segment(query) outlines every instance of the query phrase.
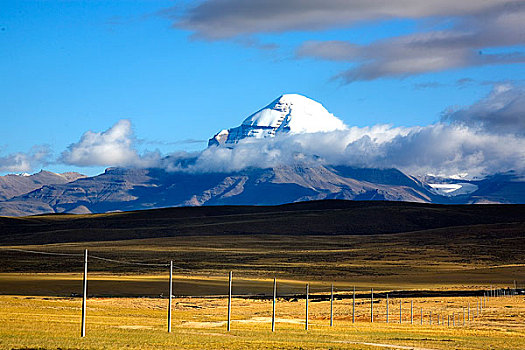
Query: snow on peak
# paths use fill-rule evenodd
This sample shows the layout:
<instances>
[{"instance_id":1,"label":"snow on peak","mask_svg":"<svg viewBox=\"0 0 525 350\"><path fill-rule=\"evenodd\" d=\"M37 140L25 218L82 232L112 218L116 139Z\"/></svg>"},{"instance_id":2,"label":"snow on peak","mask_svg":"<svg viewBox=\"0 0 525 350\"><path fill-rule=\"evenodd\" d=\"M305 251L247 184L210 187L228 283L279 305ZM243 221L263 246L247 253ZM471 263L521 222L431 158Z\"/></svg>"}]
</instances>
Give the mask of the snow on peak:
<instances>
[{"instance_id":1,"label":"snow on peak","mask_svg":"<svg viewBox=\"0 0 525 350\"><path fill-rule=\"evenodd\" d=\"M209 140L209 145L234 144L245 138L264 138L273 137L279 133L289 133L293 134L321 132L328 132L338 130L344 130L346 127L343 122L325 109L320 103L299 94L286 94L281 96L262 109L246 118L239 127L221 131Z\"/></svg>"}]
</instances>

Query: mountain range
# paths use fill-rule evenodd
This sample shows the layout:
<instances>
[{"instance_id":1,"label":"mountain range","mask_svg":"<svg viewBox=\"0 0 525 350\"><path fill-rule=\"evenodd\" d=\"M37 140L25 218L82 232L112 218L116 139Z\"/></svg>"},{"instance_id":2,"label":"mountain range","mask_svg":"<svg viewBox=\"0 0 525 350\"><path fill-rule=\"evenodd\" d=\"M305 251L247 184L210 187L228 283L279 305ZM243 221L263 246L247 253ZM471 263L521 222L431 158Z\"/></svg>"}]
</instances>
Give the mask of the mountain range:
<instances>
[{"instance_id":1,"label":"mountain range","mask_svg":"<svg viewBox=\"0 0 525 350\"><path fill-rule=\"evenodd\" d=\"M31 175L25 174L0 176L0 216L20 216L51 213L68 213L83 214L182 206L225 205L271 205L295 202L328 199L400 201L447 204L525 203L525 179L514 173L498 174L475 180L443 178L429 175L422 177L411 176L393 168L384 169L314 164L299 161L262 168L250 167L235 171L213 171L199 172L180 169L175 171L162 168L109 168L100 175L89 177L76 173L58 174L46 171ZM209 147L233 148L240 142L258 141L284 134L327 132L346 128L343 122L331 114L319 103L300 95L283 95L265 107L246 118L240 126L220 131L209 140Z\"/></svg>"},{"instance_id":2,"label":"mountain range","mask_svg":"<svg viewBox=\"0 0 525 350\"><path fill-rule=\"evenodd\" d=\"M226 205L270 205L322 199L377 200L448 204L513 203L525 203L525 182L513 174L500 174L481 180L465 182L477 188L474 192L442 195L425 181L407 175L396 169L369 169L339 166L304 166L296 165L262 169L249 169L233 173L217 173L195 174L184 172L171 172L161 169L137 169L109 168L102 174L92 177L72 176L73 181L55 181L65 176L42 171L29 177L46 178L50 183L38 183L41 187L0 201L0 216L19 216L49 213L71 213L80 214L135 210L179 206ZM9 175L10 184L9 193L24 191L17 187L20 175ZM0 195L8 197L3 186ZM32 188L25 184L26 189Z\"/></svg>"}]
</instances>

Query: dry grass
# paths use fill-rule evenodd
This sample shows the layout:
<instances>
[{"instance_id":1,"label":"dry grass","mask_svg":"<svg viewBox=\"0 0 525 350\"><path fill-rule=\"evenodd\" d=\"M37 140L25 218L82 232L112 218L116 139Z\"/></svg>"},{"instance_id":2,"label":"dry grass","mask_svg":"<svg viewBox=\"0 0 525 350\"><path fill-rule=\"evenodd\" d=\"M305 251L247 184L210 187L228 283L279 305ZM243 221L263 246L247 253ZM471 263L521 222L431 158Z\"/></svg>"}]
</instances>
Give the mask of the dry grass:
<instances>
[{"instance_id":1,"label":"dry grass","mask_svg":"<svg viewBox=\"0 0 525 350\"><path fill-rule=\"evenodd\" d=\"M399 300L391 298L389 325L385 323L385 299L378 299L374 305L376 323L369 323L369 301L362 297L357 299L357 323L351 321L351 299L335 299L335 327L329 328L329 303L313 296L310 305L310 331L304 331L304 299L281 298L285 294L304 293L304 284L309 281L313 294L326 293L333 281L337 290L346 293L355 285L361 294L373 287L376 293L396 290L415 291L478 290L490 286L509 287L516 279L521 286L525 280L525 227L522 222L436 229L406 233L362 236L350 235L271 235L265 234L189 236L98 242L84 242L14 246L10 247L51 252L81 253L87 247L91 254L118 260L166 263L172 260L184 269L177 270L174 282L174 295L182 296L174 300L173 333L166 333L166 298L168 283L167 269L125 265L93 260L89 263L88 337L80 339L80 299L67 297L81 291L82 257L42 256L0 249L0 348L33 349L155 349L166 348L189 349L364 349L416 347L427 349L525 349L525 300L521 297L492 299L482 316L463 326L449 327L436 324L437 315L463 314L463 309L470 303L473 316L477 300L473 297L414 298L414 325L409 324L410 299L402 298L403 322L398 324ZM252 297L234 299L232 332L225 331L226 299L219 297L227 293L227 273L234 270L234 294ZM271 302L263 297L271 294L273 276L278 277L277 333L270 332ZM427 324L430 310L434 316L434 326ZM424 309L424 325L420 325L420 308Z\"/></svg>"},{"instance_id":2,"label":"dry grass","mask_svg":"<svg viewBox=\"0 0 525 350\"><path fill-rule=\"evenodd\" d=\"M287 235L205 236L189 236L121 241L68 243L10 247L44 251L82 254L84 247L92 254L119 260L167 263L171 260L183 269L176 272L186 277L197 276L224 275L232 269L237 276L253 278L307 279L313 281L319 281L363 284L370 287L407 288L425 288L436 287L437 282L442 286L452 287L475 286L495 284L507 285L514 280L523 281L525 274L525 257L521 249L525 244L524 230L513 226L509 233L506 226L492 226L488 225L471 231L467 228L452 228L400 234L357 236L299 236ZM22 273L48 272L82 272L82 258L74 257L37 256L33 254L9 251L0 246L0 272ZM157 275L167 273L165 268L116 264L92 260L89 267L90 271L115 274L149 274Z\"/></svg>"},{"instance_id":3,"label":"dry grass","mask_svg":"<svg viewBox=\"0 0 525 350\"><path fill-rule=\"evenodd\" d=\"M170 335L166 331L167 300L148 298L92 298L88 300L87 327L87 338L79 338L81 302L79 298L0 296L0 347L4 349L21 348L54 349L60 348L83 349L158 349L162 348L195 349L268 349L272 348L289 349L366 349L415 347L429 349L525 349L525 303L522 297L490 299L489 306L481 316L463 326L461 321L454 328L436 324L437 315L462 314L463 307L469 304L475 305L476 298L414 298L414 325L409 324L409 300L403 300L404 318L402 325L398 323L398 300L392 300L390 323L385 324L385 300L375 303L375 323L369 323L369 303L361 300L357 306L357 323L351 323L351 300L336 300L334 309L335 319L334 327L329 327L329 302L310 302L310 331L304 331L304 300L294 301L278 300L276 332L271 334L271 302L266 300L234 299L232 331L228 333L225 328L226 300L219 298L174 298L173 331ZM424 308L424 325L420 326L419 309ZM428 315L431 310L434 316L434 326L428 325Z\"/></svg>"}]
</instances>

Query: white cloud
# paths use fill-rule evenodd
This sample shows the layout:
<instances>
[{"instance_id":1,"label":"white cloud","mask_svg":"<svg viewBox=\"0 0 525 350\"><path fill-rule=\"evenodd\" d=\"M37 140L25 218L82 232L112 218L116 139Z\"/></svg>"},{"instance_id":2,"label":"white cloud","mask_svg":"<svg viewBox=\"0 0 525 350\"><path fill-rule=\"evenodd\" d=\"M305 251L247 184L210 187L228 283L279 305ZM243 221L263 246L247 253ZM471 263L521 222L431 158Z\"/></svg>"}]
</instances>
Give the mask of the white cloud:
<instances>
[{"instance_id":1,"label":"white cloud","mask_svg":"<svg viewBox=\"0 0 525 350\"><path fill-rule=\"evenodd\" d=\"M522 33L525 32L525 2L521 5L502 7L492 12L461 18L456 25L447 30L414 33L409 35L391 37L373 42L367 45L358 45L344 41L309 41L302 44L297 51L297 57L308 57L325 60L345 61L357 65L337 75L337 77L348 83L361 80L372 80L385 77L400 77L467 67L501 64L525 63L525 54L517 46L525 43L525 39ZM483 52L487 49L500 49L507 48L505 52Z\"/></svg>"},{"instance_id":2,"label":"white cloud","mask_svg":"<svg viewBox=\"0 0 525 350\"><path fill-rule=\"evenodd\" d=\"M326 133L290 134L262 140L248 139L243 140L234 147L210 147L194 157L194 161L188 161L189 155L178 155L171 158L169 169L196 172L224 172L237 171L248 168L265 168L297 162L330 165L346 165L377 168L396 168L414 175L424 175L429 173L451 175L467 173L471 176L480 176L513 170L525 174L525 135L518 133L500 133L497 129L478 122L474 115L482 116L496 105L499 111L511 109L518 117L504 121L505 127L511 129L509 120L519 126L525 115L525 104L515 104L515 100L507 96L522 96L521 89L510 87L507 91L497 86L491 94L464 110L469 116L468 123L459 123L459 113L449 119L454 121L450 124L442 122L422 127L394 127L387 125L378 125L370 127L351 127L345 130ZM501 99L503 93L507 97Z\"/></svg>"},{"instance_id":3,"label":"white cloud","mask_svg":"<svg viewBox=\"0 0 525 350\"><path fill-rule=\"evenodd\" d=\"M96 132L88 131L83 134L79 142L70 145L67 150L61 154L60 161L67 164L78 166L117 166L144 167L155 166L158 162L161 155L157 152L148 152L140 155L135 148L135 144L136 140L133 131L131 122L126 119L122 119L107 130L103 132Z\"/></svg>"},{"instance_id":4,"label":"white cloud","mask_svg":"<svg viewBox=\"0 0 525 350\"><path fill-rule=\"evenodd\" d=\"M29 172L33 171L36 167L40 165L44 165L48 163L47 161L50 155L50 149L46 146L34 146L30 151L26 153L20 152L14 153L4 156L0 156L0 173L18 173Z\"/></svg>"},{"instance_id":5,"label":"white cloud","mask_svg":"<svg viewBox=\"0 0 525 350\"><path fill-rule=\"evenodd\" d=\"M523 50L525 26L525 2L518 0L326 0L205 0L173 16L174 27L191 31L195 37L207 40L232 40L238 42L248 42L257 40L259 34L272 33L323 31L336 28L348 28L361 23L369 23L398 19L413 19L419 24L430 21L443 30L422 31L420 26L412 34L382 39L365 45L328 38L318 41L303 42L296 51L296 58L308 57L321 60L334 60L348 62L349 68L335 76L346 83L390 77L400 78L408 76L468 67L502 64L525 63L525 54Z\"/></svg>"},{"instance_id":6,"label":"white cloud","mask_svg":"<svg viewBox=\"0 0 525 350\"><path fill-rule=\"evenodd\" d=\"M493 90L488 97L466 108L449 111L444 115L443 120L451 122L456 124L465 125L476 128L482 128L493 133L509 133L525 135L525 90L508 84L500 84L495 86Z\"/></svg>"},{"instance_id":7,"label":"white cloud","mask_svg":"<svg viewBox=\"0 0 525 350\"><path fill-rule=\"evenodd\" d=\"M412 18L416 19L430 17L479 15L492 12L503 6L512 6L520 3L514 0L465 0L461 1L453 0L323 0L205 0L183 12L174 16L175 21L174 26L192 31L196 36L210 40L214 40L237 37L259 33L276 33L300 30L304 31L319 30L342 27L347 27L363 21L382 20L396 18Z\"/></svg>"}]
</instances>

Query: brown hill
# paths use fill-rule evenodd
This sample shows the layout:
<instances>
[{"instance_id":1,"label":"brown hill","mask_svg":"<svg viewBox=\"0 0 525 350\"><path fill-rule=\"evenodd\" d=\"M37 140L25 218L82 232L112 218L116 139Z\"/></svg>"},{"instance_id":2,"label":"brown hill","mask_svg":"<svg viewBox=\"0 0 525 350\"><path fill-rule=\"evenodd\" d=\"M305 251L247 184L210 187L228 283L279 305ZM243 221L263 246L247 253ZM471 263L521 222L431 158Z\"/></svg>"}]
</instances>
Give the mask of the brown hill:
<instances>
[{"instance_id":1,"label":"brown hill","mask_svg":"<svg viewBox=\"0 0 525 350\"><path fill-rule=\"evenodd\" d=\"M183 235L239 235L262 234L285 235L361 235L398 233L459 226L525 222L525 205L442 205L400 202L373 201L369 202L336 200L323 200L273 206L216 206L171 208L115 213L84 215L46 215L17 218L9 217L0 217L0 245L23 244L38 244L63 242L123 240L142 238L171 237Z\"/></svg>"}]
</instances>

